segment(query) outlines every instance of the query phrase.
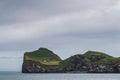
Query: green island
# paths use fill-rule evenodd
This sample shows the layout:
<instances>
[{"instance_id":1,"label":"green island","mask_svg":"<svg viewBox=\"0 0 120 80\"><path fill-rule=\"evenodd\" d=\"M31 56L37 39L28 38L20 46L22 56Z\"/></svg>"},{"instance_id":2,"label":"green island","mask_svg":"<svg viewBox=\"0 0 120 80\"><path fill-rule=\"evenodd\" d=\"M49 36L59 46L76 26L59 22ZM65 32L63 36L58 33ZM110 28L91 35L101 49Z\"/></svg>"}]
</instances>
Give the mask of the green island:
<instances>
[{"instance_id":1,"label":"green island","mask_svg":"<svg viewBox=\"0 0 120 80\"><path fill-rule=\"evenodd\" d=\"M83 54L77 54L70 57L64 60L63 61L60 57L50 50L46 48L38 48L40 49L30 52L25 52L24 54L24 58L22 68L22 73L120 73L120 58L118 57L114 57L109 55L105 53L94 51L88 51Z\"/></svg>"}]
</instances>

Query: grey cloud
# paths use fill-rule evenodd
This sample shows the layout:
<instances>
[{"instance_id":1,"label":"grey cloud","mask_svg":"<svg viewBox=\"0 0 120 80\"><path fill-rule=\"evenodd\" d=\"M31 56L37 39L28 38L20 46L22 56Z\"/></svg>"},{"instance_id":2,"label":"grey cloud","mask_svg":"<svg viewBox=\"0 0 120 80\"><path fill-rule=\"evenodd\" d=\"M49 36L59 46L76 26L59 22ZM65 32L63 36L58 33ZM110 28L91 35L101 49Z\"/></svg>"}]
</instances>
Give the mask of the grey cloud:
<instances>
[{"instance_id":1,"label":"grey cloud","mask_svg":"<svg viewBox=\"0 0 120 80\"><path fill-rule=\"evenodd\" d=\"M79 11L82 12L82 11L98 9L109 7L112 5L114 5L112 4L118 1L106 0L107 1L100 0L102 1L96 0L91 1L87 0L82 1L80 0L73 0L75 1L71 0L35 0L37 1L29 0L20 0L22 1L18 0L4 1L2 0L0 5L1 7L1 11L0 9L1 14L1 18L0 20L1 24L12 24L21 23L28 22L36 20L40 20L56 15L67 13Z\"/></svg>"}]
</instances>

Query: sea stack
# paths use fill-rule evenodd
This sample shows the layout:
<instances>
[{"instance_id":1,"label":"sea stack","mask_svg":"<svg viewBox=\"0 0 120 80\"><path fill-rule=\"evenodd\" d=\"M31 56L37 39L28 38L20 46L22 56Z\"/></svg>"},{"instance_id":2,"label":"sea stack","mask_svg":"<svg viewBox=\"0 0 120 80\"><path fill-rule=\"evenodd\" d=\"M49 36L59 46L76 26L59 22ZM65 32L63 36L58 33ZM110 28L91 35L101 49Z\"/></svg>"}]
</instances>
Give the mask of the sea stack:
<instances>
[{"instance_id":1,"label":"sea stack","mask_svg":"<svg viewBox=\"0 0 120 80\"><path fill-rule=\"evenodd\" d=\"M46 48L39 48L38 50L31 52L26 52L24 55L24 59L22 67L22 72L25 73L45 73L54 72L58 72L59 70L58 69L58 65L61 60L62 59L51 51Z\"/></svg>"},{"instance_id":2,"label":"sea stack","mask_svg":"<svg viewBox=\"0 0 120 80\"><path fill-rule=\"evenodd\" d=\"M82 54L77 54L70 57L64 60L61 60L61 58L53 52L50 50L46 48L38 48L40 49L31 52L27 52L24 54L24 58L22 68L22 73L120 73L120 58L114 57L101 52L93 51L87 51L86 53Z\"/></svg>"}]
</instances>

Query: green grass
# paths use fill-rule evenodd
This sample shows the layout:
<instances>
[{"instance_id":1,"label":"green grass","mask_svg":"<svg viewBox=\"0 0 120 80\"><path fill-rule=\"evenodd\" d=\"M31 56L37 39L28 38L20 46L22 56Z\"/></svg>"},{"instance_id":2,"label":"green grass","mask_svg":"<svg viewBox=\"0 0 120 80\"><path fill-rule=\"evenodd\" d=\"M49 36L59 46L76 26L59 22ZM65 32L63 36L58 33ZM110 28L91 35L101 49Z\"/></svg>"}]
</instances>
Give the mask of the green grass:
<instances>
[{"instance_id":1,"label":"green grass","mask_svg":"<svg viewBox=\"0 0 120 80\"><path fill-rule=\"evenodd\" d=\"M41 49L31 52L26 52L24 55L24 60L30 60L34 61L47 65L58 65L61 60L62 59L51 51L45 48L39 48Z\"/></svg>"},{"instance_id":2,"label":"green grass","mask_svg":"<svg viewBox=\"0 0 120 80\"><path fill-rule=\"evenodd\" d=\"M67 68L68 65L70 65L69 58L60 62L59 66L62 70L66 68Z\"/></svg>"},{"instance_id":3,"label":"green grass","mask_svg":"<svg viewBox=\"0 0 120 80\"><path fill-rule=\"evenodd\" d=\"M120 59L119 59L115 57L113 57L104 53L100 52L93 51L89 51L84 54L87 58L91 60L92 63L95 63L100 64L98 63L103 64L107 64L111 65L117 63L115 62L120 61Z\"/></svg>"},{"instance_id":4,"label":"green grass","mask_svg":"<svg viewBox=\"0 0 120 80\"><path fill-rule=\"evenodd\" d=\"M47 62L41 62L42 64L49 65L59 65L59 62L61 61L49 61Z\"/></svg>"},{"instance_id":5,"label":"green grass","mask_svg":"<svg viewBox=\"0 0 120 80\"><path fill-rule=\"evenodd\" d=\"M62 61L61 60L59 67L60 65L61 70L66 70L70 71L75 70L82 70L83 68L84 66L84 68L88 66L89 65L89 61L84 55L78 54L73 56L72 56Z\"/></svg>"}]
</instances>

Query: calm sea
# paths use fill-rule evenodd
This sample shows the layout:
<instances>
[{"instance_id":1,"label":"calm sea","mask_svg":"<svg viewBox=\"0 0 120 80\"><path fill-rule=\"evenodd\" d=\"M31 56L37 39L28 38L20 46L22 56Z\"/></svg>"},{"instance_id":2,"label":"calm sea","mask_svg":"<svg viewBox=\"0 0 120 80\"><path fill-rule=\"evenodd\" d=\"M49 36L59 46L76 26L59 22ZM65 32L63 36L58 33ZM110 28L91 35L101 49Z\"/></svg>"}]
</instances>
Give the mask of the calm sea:
<instances>
[{"instance_id":1,"label":"calm sea","mask_svg":"<svg viewBox=\"0 0 120 80\"><path fill-rule=\"evenodd\" d=\"M67 74L69 73L65 74L25 74L14 72L0 72L0 80L120 80L120 74Z\"/></svg>"}]
</instances>

